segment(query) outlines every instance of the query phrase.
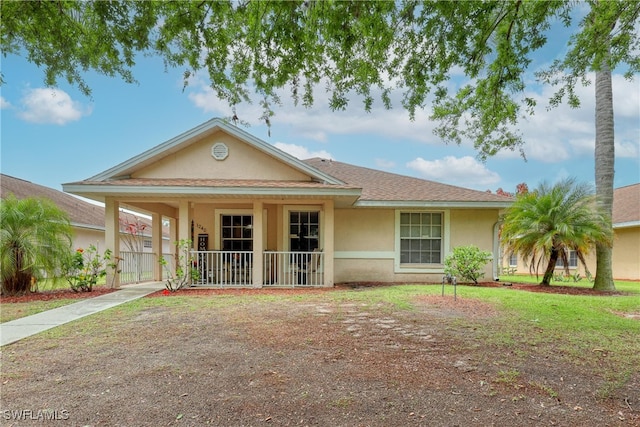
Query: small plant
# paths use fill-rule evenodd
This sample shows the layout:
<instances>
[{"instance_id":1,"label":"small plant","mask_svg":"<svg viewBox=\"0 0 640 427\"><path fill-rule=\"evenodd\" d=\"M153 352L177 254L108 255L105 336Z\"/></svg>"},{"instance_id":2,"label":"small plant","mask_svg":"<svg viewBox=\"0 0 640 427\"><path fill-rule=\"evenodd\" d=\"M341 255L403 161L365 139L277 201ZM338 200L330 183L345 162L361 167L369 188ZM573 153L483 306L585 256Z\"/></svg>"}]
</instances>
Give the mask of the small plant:
<instances>
[{"instance_id":1,"label":"small plant","mask_svg":"<svg viewBox=\"0 0 640 427\"><path fill-rule=\"evenodd\" d=\"M517 381L520 376L520 372L517 370L510 370L506 371L503 370L499 371L495 382L502 383L512 386L517 386Z\"/></svg>"},{"instance_id":2,"label":"small plant","mask_svg":"<svg viewBox=\"0 0 640 427\"><path fill-rule=\"evenodd\" d=\"M86 250L81 248L78 249L65 260L63 267L64 271L64 275L72 290L76 292L91 292L100 278L107 276L106 268L109 267L113 268L114 263L111 263L111 252L108 248L102 256L98 253L97 249L94 245L90 245Z\"/></svg>"},{"instance_id":3,"label":"small plant","mask_svg":"<svg viewBox=\"0 0 640 427\"><path fill-rule=\"evenodd\" d=\"M163 256L158 260L168 274L168 278L165 286L168 291L174 292L184 287L193 280L197 280L199 277L199 273L196 267L194 269L195 261L190 253L191 245L191 240L183 239L175 243L177 247L176 264L175 271L172 271L167 261Z\"/></svg>"},{"instance_id":4,"label":"small plant","mask_svg":"<svg viewBox=\"0 0 640 427\"><path fill-rule=\"evenodd\" d=\"M452 253L445 258L445 274L471 281L475 284L478 284L478 279L484 277L483 267L490 261L492 256L490 252L484 251L473 245L468 246L462 246L454 248Z\"/></svg>"}]
</instances>

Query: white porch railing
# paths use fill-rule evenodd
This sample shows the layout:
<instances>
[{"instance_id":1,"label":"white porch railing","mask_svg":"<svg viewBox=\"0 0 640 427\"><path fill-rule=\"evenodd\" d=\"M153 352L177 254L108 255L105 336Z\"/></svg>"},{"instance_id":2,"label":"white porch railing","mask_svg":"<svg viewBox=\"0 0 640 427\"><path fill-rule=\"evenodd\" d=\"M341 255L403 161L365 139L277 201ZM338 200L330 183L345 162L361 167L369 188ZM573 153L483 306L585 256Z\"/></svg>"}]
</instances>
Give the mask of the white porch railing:
<instances>
[{"instance_id":1,"label":"white porch railing","mask_svg":"<svg viewBox=\"0 0 640 427\"><path fill-rule=\"evenodd\" d=\"M154 253L144 252L121 251L119 256L123 259L119 263L118 267L120 271L120 284L130 284L154 280L154 269L158 262L157 258ZM172 254L163 254L164 259L168 262L167 268L163 268L162 275L165 280L168 275L167 269L170 271L174 268L174 260Z\"/></svg>"},{"instance_id":2,"label":"white porch railing","mask_svg":"<svg viewBox=\"0 0 640 427\"><path fill-rule=\"evenodd\" d=\"M263 286L271 287L320 286L324 285L324 252L317 252L264 251L262 278ZM199 277L191 283L195 285L229 287L252 287L254 270L253 265L253 253L248 251L192 251L191 254Z\"/></svg>"},{"instance_id":3,"label":"white porch railing","mask_svg":"<svg viewBox=\"0 0 640 427\"><path fill-rule=\"evenodd\" d=\"M324 253L319 251L307 252L270 251L264 253L264 259L263 286L283 286L287 287L304 286L324 286Z\"/></svg>"},{"instance_id":4,"label":"white porch railing","mask_svg":"<svg viewBox=\"0 0 640 427\"><path fill-rule=\"evenodd\" d=\"M121 271L120 276L120 282L124 284L136 283L153 280L153 272L156 261L155 254L151 253L139 252L121 251L120 254L121 260L118 267Z\"/></svg>"},{"instance_id":5,"label":"white porch railing","mask_svg":"<svg viewBox=\"0 0 640 427\"><path fill-rule=\"evenodd\" d=\"M192 251L191 255L194 262L194 267L198 273L198 278L192 281L192 285L206 285L238 287L239 286L252 286L253 280L253 253L249 251Z\"/></svg>"}]
</instances>

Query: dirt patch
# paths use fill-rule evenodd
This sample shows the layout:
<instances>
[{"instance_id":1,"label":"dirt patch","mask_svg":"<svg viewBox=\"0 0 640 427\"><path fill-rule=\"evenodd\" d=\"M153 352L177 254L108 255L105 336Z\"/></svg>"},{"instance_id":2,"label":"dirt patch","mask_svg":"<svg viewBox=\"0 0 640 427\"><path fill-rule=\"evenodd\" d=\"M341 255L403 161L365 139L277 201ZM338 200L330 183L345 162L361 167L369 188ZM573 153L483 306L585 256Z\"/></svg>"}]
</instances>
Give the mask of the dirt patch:
<instances>
[{"instance_id":1,"label":"dirt patch","mask_svg":"<svg viewBox=\"0 0 640 427\"><path fill-rule=\"evenodd\" d=\"M2 410L54 411L67 420L60 425L105 426L204 426L460 426L529 426L533 425L640 426L640 376L636 367L630 367L630 379L604 399L596 395L605 382L589 366L568 363L550 347L490 344L485 338L500 317L489 305L476 301L434 296L417 296L412 310L399 310L390 304L330 299L329 290L209 290L197 289L161 297L185 294L214 298L227 294L248 295L240 304L219 305L205 304L194 310L179 299L159 306L149 299L149 306L132 312L115 309L2 348ZM294 294L314 292L314 298L280 300L251 298L252 294ZM30 425L37 421L19 422L12 418L7 424Z\"/></svg>"}]
</instances>

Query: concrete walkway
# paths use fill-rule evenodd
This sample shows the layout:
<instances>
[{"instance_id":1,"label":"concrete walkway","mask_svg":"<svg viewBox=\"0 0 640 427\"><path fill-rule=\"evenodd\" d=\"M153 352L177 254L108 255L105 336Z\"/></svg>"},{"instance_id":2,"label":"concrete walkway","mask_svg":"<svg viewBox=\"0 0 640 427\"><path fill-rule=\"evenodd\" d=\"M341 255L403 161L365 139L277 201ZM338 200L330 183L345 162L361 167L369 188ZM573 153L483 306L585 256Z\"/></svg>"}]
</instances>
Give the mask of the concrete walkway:
<instances>
[{"instance_id":1,"label":"concrete walkway","mask_svg":"<svg viewBox=\"0 0 640 427\"><path fill-rule=\"evenodd\" d=\"M0 347L27 337L55 327L110 308L142 297L164 288L164 282L150 282L143 284L123 286L120 290L96 297L87 298L78 302L0 324Z\"/></svg>"}]
</instances>

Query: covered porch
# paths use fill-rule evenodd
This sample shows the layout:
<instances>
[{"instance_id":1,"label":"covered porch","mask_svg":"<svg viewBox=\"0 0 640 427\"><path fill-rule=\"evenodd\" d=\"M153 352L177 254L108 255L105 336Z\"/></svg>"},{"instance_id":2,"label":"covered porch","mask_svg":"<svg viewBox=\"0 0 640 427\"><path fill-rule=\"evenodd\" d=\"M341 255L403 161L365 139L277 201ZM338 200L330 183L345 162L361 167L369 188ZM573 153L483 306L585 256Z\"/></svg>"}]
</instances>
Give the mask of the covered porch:
<instances>
[{"instance_id":1,"label":"covered porch","mask_svg":"<svg viewBox=\"0 0 640 427\"><path fill-rule=\"evenodd\" d=\"M337 198L309 199L280 197L276 199L249 200L245 199L187 198L183 200L146 200L112 197L105 198L107 215L106 222L107 246L119 257L118 211L122 208L130 209L150 215L152 224L152 252L156 261L151 275L153 281L159 281L168 275L159 262L161 254L161 226L168 224L171 242L190 241L189 259L180 259L177 246L171 244L171 253L164 255L165 259L171 258L167 264L174 270L180 261L184 269L191 272L191 286L230 288L295 287L331 287L334 283L334 210ZM115 277L115 283L120 283L120 277Z\"/></svg>"}]
</instances>

